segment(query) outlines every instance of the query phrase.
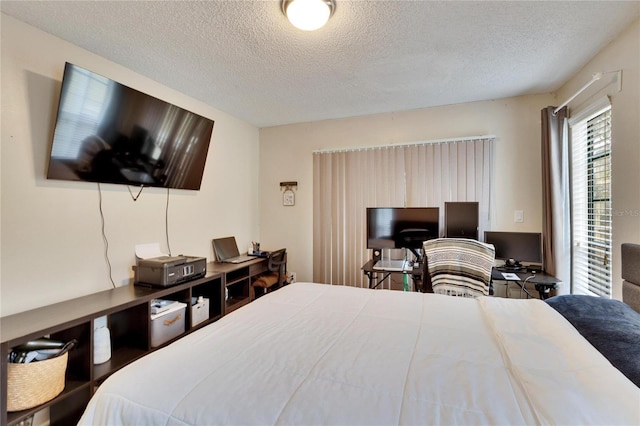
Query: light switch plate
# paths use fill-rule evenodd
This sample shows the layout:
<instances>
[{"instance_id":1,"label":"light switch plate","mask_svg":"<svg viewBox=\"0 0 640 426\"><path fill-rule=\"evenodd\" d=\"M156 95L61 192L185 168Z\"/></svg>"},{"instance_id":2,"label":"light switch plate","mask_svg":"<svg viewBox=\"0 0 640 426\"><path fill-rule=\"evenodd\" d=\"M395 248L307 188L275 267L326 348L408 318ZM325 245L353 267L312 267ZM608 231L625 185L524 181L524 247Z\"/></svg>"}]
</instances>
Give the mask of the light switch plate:
<instances>
[{"instance_id":1,"label":"light switch plate","mask_svg":"<svg viewBox=\"0 0 640 426\"><path fill-rule=\"evenodd\" d=\"M514 222L520 223L524 222L523 210L515 210L514 213Z\"/></svg>"}]
</instances>

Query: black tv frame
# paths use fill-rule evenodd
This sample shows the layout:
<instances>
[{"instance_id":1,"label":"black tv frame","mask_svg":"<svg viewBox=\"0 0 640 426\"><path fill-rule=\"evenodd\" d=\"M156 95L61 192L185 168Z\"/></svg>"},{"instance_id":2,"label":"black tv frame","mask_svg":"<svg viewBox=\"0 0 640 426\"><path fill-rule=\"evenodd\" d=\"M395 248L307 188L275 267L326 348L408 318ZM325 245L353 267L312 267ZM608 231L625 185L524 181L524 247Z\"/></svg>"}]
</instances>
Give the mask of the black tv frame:
<instances>
[{"instance_id":1,"label":"black tv frame","mask_svg":"<svg viewBox=\"0 0 640 426\"><path fill-rule=\"evenodd\" d=\"M200 189L214 125L213 120L127 86L89 70L67 62L65 67L52 144L48 160L47 179L93 182L194 190Z\"/></svg>"}]
</instances>

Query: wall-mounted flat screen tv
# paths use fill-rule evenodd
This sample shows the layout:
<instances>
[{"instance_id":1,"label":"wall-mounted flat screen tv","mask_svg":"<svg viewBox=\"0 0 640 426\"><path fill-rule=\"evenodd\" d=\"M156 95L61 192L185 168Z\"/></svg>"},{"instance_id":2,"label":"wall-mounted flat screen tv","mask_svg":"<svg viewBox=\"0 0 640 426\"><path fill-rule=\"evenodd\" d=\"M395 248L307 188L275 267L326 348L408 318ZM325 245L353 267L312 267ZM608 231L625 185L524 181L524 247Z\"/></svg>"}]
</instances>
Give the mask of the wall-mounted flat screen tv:
<instances>
[{"instance_id":1,"label":"wall-mounted flat screen tv","mask_svg":"<svg viewBox=\"0 0 640 426\"><path fill-rule=\"evenodd\" d=\"M421 249L424 241L439 237L439 207L408 207L406 208L367 208L367 248L372 249L399 248L414 249Z\"/></svg>"},{"instance_id":2,"label":"wall-mounted flat screen tv","mask_svg":"<svg viewBox=\"0 0 640 426\"><path fill-rule=\"evenodd\" d=\"M213 128L214 121L134 89L75 65L66 62L47 175L48 179L83 181L196 190L200 188Z\"/></svg>"}]
</instances>

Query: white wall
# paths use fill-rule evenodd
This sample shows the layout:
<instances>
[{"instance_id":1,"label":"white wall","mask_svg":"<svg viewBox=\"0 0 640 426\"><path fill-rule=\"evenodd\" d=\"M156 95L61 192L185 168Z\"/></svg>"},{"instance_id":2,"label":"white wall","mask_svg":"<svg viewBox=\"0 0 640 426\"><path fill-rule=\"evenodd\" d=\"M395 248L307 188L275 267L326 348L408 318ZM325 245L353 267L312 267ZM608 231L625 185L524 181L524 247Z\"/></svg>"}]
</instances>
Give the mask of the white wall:
<instances>
[{"instance_id":1,"label":"white wall","mask_svg":"<svg viewBox=\"0 0 640 426\"><path fill-rule=\"evenodd\" d=\"M541 197L540 109L550 105L558 105L590 80L592 73L623 69L622 91L618 93L614 75L608 75L569 105L574 109L603 94L611 95L613 110L613 233L614 255L613 264L614 298L621 299L619 246L623 242L640 242L640 47L640 19L599 53L555 94L521 97L370 116L260 129L261 152L260 157L261 177L260 182L261 238L266 246L287 246L289 253L289 269L297 272L299 281L312 279L313 196L312 151L321 149L368 146L489 134L496 135L493 182L495 188L491 211L491 227L496 230L533 231L540 232L542 226ZM278 181L295 180L299 182L295 207L282 207ZM513 222L513 210L524 210L525 222L520 224ZM562 293L568 291L568 286L561 288Z\"/></svg>"},{"instance_id":2,"label":"white wall","mask_svg":"<svg viewBox=\"0 0 640 426\"><path fill-rule=\"evenodd\" d=\"M555 103L552 95L538 95L456 105L387 114L260 129L260 178L261 241L265 247L287 246L289 255L288 269L296 272L298 281L312 281L313 191L312 151L321 149L372 146L417 141L435 140L491 134L496 136L493 179L494 195L491 208L491 227L495 230L540 232L542 227L541 182L540 109ZM296 204L293 208L282 206L279 181L298 181ZM524 223L513 223L514 210L524 210Z\"/></svg>"},{"instance_id":3,"label":"white wall","mask_svg":"<svg viewBox=\"0 0 640 426\"><path fill-rule=\"evenodd\" d=\"M601 52L560 90L557 95L538 95L296 125L259 129L93 54L1 14L1 84L0 219L0 316L107 289L111 287L100 229L97 186L89 184L45 180L45 173L64 62L72 62L216 120L201 191L170 191L170 233L172 253L212 257L210 239L217 236L236 235L243 251L250 240L261 240L263 248L288 247L289 269L297 272L299 281L312 279L312 152L319 149L367 146L491 134L496 135L494 183L495 196L492 202L491 227L502 230L537 231L541 230L540 139L540 108L560 103L590 79L592 72L623 69L623 91L618 93L615 84L597 90L611 94L614 111L613 151L614 254L622 241L640 242L640 110L639 21ZM124 186L102 185L103 202L113 279L119 286L131 280L134 244L156 241L164 245L165 190L147 188L135 203ZM298 180L295 207L282 207L279 181ZM614 297L619 297L619 258L614 257ZM223 186L227 175L239 180L240 191ZM525 222L519 225L513 222L513 210L524 210ZM576 107L598 93L586 93L570 106Z\"/></svg>"},{"instance_id":4,"label":"white wall","mask_svg":"<svg viewBox=\"0 0 640 426\"><path fill-rule=\"evenodd\" d=\"M618 93L618 83L616 74L605 74L603 78L595 83L568 105L570 113L605 95L609 95L612 103L612 170L613 252L612 274L613 280L613 298L621 299L621 282L620 245L625 242L640 243L640 18L616 39L595 56L586 66L566 83L558 92L558 98L561 102L573 95L584 85L591 80L593 73L622 70L622 90Z\"/></svg>"},{"instance_id":5,"label":"white wall","mask_svg":"<svg viewBox=\"0 0 640 426\"><path fill-rule=\"evenodd\" d=\"M62 76L65 61L72 62L159 98L215 120L213 135L200 191L170 190L169 232L172 254L203 256L212 259L211 238L235 234L242 250L250 241L258 239L258 129L229 115L98 56L2 14L1 31L2 46L1 57L1 182L0 315L4 316L55 302L77 297L111 288L101 232L101 222L98 208L99 194L96 184L47 180L45 176ZM134 246L139 243L158 242L165 248L165 217L166 189L146 188L135 203L124 185L102 185L103 206L113 280L118 286L130 283L134 261ZM237 180L241 191L224 185L231 177Z\"/></svg>"}]
</instances>

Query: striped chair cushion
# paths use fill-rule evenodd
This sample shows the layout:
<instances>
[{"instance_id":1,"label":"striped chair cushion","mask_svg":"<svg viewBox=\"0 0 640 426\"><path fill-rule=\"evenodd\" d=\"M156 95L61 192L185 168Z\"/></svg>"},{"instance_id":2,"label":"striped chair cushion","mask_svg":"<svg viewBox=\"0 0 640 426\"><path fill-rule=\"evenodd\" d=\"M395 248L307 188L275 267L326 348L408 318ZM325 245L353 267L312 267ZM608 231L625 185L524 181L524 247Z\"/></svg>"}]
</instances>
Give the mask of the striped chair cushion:
<instances>
[{"instance_id":1,"label":"striped chair cushion","mask_svg":"<svg viewBox=\"0 0 640 426\"><path fill-rule=\"evenodd\" d=\"M425 241L423 247L434 293L458 296L473 297L489 294L489 288L491 277L491 272L495 258L495 246L469 239L444 238Z\"/></svg>"}]
</instances>

